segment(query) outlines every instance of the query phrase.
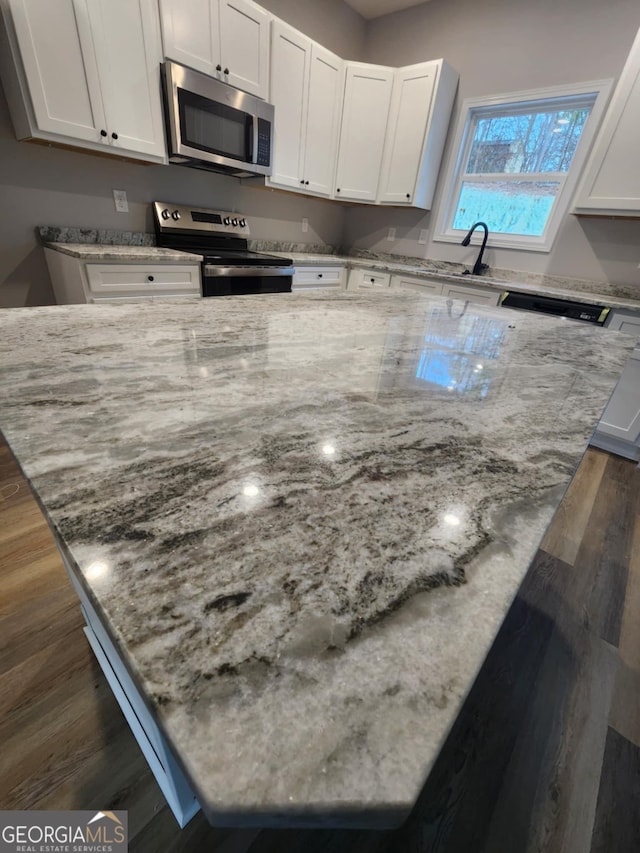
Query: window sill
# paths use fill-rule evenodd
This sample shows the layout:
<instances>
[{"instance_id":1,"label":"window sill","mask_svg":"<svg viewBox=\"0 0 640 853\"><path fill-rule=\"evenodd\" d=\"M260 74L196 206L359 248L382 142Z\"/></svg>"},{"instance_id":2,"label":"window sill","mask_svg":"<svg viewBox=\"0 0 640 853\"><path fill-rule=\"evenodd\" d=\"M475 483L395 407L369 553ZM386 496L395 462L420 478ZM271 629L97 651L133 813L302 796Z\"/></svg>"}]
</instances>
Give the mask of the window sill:
<instances>
[{"instance_id":1,"label":"window sill","mask_svg":"<svg viewBox=\"0 0 640 853\"><path fill-rule=\"evenodd\" d=\"M496 248L532 252L547 253L551 252L552 244L547 242L534 243L530 242L525 238L518 239L517 237L510 238L490 231L486 248L491 249ZM444 234L437 234L432 237L433 242L440 242L457 244L461 244L464 233L460 236L456 235L443 233ZM471 241L469 248L479 248L482 241Z\"/></svg>"}]
</instances>

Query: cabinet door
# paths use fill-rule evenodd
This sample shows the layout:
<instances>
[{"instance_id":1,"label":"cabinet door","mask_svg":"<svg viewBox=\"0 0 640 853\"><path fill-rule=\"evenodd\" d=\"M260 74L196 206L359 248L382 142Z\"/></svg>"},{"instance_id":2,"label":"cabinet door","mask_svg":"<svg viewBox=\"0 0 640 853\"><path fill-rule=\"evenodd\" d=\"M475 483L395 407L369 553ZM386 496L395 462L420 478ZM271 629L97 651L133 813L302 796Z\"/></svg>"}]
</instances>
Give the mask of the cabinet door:
<instances>
[{"instance_id":1,"label":"cabinet door","mask_svg":"<svg viewBox=\"0 0 640 853\"><path fill-rule=\"evenodd\" d=\"M273 173L268 183L299 189L304 188L304 153L307 112L307 98L311 52L311 42L299 32L279 21L274 21L272 27L270 99L275 108L276 119L274 135Z\"/></svg>"},{"instance_id":2,"label":"cabinet door","mask_svg":"<svg viewBox=\"0 0 640 853\"><path fill-rule=\"evenodd\" d=\"M75 139L100 143L106 139L99 132L106 127L99 81L85 0L10 0L9 7L38 130Z\"/></svg>"},{"instance_id":3,"label":"cabinet door","mask_svg":"<svg viewBox=\"0 0 640 853\"><path fill-rule=\"evenodd\" d=\"M336 182L336 197L364 201L376 201L393 81L393 69L380 66L371 66L359 63L347 63L345 93Z\"/></svg>"},{"instance_id":4,"label":"cabinet door","mask_svg":"<svg viewBox=\"0 0 640 853\"><path fill-rule=\"evenodd\" d=\"M159 66L162 56L158 12L154 0L89 0L88 4L96 52L106 118L109 144L113 147L159 157L166 157L160 88Z\"/></svg>"},{"instance_id":5,"label":"cabinet door","mask_svg":"<svg viewBox=\"0 0 640 853\"><path fill-rule=\"evenodd\" d=\"M497 290L470 287L453 284L444 284L442 291L443 296L479 304L493 305L497 306L501 292Z\"/></svg>"},{"instance_id":6,"label":"cabinet door","mask_svg":"<svg viewBox=\"0 0 640 853\"><path fill-rule=\"evenodd\" d=\"M638 156L638 129L640 125L640 30L632 48L604 119L586 168L577 196L576 211L599 211L603 213L632 213L640 216L640 160Z\"/></svg>"},{"instance_id":7,"label":"cabinet door","mask_svg":"<svg viewBox=\"0 0 640 853\"><path fill-rule=\"evenodd\" d=\"M266 99L268 94L269 54L269 14L258 6L245 0L219 0L220 47L224 81L242 90Z\"/></svg>"},{"instance_id":8,"label":"cabinet door","mask_svg":"<svg viewBox=\"0 0 640 853\"><path fill-rule=\"evenodd\" d=\"M636 350L629 359L611 398L597 427L597 432L609 436L629 442L637 442L640 437L640 351Z\"/></svg>"},{"instance_id":9,"label":"cabinet door","mask_svg":"<svg viewBox=\"0 0 640 853\"><path fill-rule=\"evenodd\" d=\"M422 159L426 130L431 109L437 71L437 63L425 63L420 65L397 69L395 74L382 171L379 201L392 204L411 204Z\"/></svg>"},{"instance_id":10,"label":"cabinet door","mask_svg":"<svg viewBox=\"0 0 640 853\"><path fill-rule=\"evenodd\" d=\"M426 279L423 279L397 274L391 277L391 288L399 290L408 290L420 292L426 294L441 295L443 287L442 283Z\"/></svg>"},{"instance_id":11,"label":"cabinet door","mask_svg":"<svg viewBox=\"0 0 640 853\"><path fill-rule=\"evenodd\" d=\"M217 76L216 67L220 60L218 5L216 0L160 0L163 48L165 57L210 75Z\"/></svg>"},{"instance_id":12,"label":"cabinet door","mask_svg":"<svg viewBox=\"0 0 640 853\"><path fill-rule=\"evenodd\" d=\"M624 312L613 311L606 327L611 330L615 330L630 334L640 338L640 314L628 314Z\"/></svg>"},{"instance_id":13,"label":"cabinet door","mask_svg":"<svg viewBox=\"0 0 640 853\"><path fill-rule=\"evenodd\" d=\"M304 169L305 189L318 194L329 196L333 190L337 158L344 86L344 62L336 55L314 43L312 47L309 87Z\"/></svg>"}]
</instances>

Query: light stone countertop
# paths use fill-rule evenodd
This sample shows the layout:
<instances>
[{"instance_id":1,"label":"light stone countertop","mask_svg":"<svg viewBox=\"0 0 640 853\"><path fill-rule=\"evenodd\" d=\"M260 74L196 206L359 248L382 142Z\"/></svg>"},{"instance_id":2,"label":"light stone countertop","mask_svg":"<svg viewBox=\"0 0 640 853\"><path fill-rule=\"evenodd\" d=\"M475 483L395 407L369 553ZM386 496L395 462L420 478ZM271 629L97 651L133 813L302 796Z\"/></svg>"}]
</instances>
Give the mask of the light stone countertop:
<instances>
[{"instance_id":1,"label":"light stone countertop","mask_svg":"<svg viewBox=\"0 0 640 853\"><path fill-rule=\"evenodd\" d=\"M640 280L637 287L600 282L530 273L520 271L494 270L492 275L477 276L462 274L465 265L429 260L411 262L406 258L397 262L388 256L383 259L346 255L272 252L290 257L296 266L345 266L349 268L372 269L393 273L400 273L427 280L489 288L501 291L510 290L578 301L590 304L640 310Z\"/></svg>"},{"instance_id":2,"label":"light stone countertop","mask_svg":"<svg viewBox=\"0 0 640 853\"><path fill-rule=\"evenodd\" d=\"M200 264L203 256L194 253L146 245L120 245L77 243L47 242L45 246L76 258L94 261L127 261L133 263L151 262L155 263Z\"/></svg>"},{"instance_id":3,"label":"light stone countertop","mask_svg":"<svg viewBox=\"0 0 640 853\"><path fill-rule=\"evenodd\" d=\"M0 426L91 597L192 781L207 817L219 825L393 827L405 819L454 721L634 345L633 338L591 326L481 306L398 292L391 294L281 294L128 305L75 305L3 310L0 346Z\"/></svg>"}]
</instances>

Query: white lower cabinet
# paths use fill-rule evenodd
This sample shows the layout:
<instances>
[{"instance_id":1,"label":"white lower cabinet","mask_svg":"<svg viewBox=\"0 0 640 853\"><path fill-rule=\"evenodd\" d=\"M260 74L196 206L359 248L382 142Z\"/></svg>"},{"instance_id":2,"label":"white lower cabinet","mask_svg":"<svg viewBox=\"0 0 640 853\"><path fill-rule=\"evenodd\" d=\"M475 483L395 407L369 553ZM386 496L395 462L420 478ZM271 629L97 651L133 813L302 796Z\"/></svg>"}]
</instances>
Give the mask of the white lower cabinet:
<instances>
[{"instance_id":1,"label":"white lower cabinet","mask_svg":"<svg viewBox=\"0 0 640 853\"><path fill-rule=\"evenodd\" d=\"M449 284L444 284L442 291L442 295L449 298L461 300L478 304L483 304L493 306L497 306L499 302L500 291L492 289L467 285Z\"/></svg>"},{"instance_id":2,"label":"white lower cabinet","mask_svg":"<svg viewBox=\"0 0 640 853\"><path fill-rule=\"evenodd\" d=\"M315 267L302 267L296 268L292 283L292 292L302 292L316 290L332 290L345 289L346 285L346 267L322 266Z\"/></svg>"},{"instance_id":3,"label":"white lower cabinet","mask_svg":"<svg viewBox=\"0 0 640 853\"><path fill-rule=\"evenodd\" d=\"M147 262L135 263L94 263L68 255L53 249L45 248L45 254L57 303L67 304L112 301L135 300L193 295L198 297L201 293L200 266L196 264L152 263Z\"/></svg>"},{"instance_id":4,"label":"white lower cabinet","mask_svg":"<svg viewBox=\"0 0 640 853\"><path fill-rule=\"evenodd\" d=\"M621 311L613 311L607 324L607 328L614 331L621 331L635 336L639 343L629 359L591 440L591 444L630 459L640 460L640 314L634 314Z\"/></svg>"},{"instance_id":5,"label":"white lower cabinet","mask_svg":"<svg viewBox=\"0 0 640 853\"><path fill-rule=\"evenodd\" d=\"M348 290L355 290L363 289L370 290L389 290L391 282L391 277L390 273L378 271L378 270L359 269L355 268L349 272L348 283Z\"/></svg>"},{"instance_id":6,"label":"white lower cabinet","mask_svg":"<svg viewBox=\"0 0 640 853\"><path fill-rule=\"evenodd\" d=\"M395 290L415 291L427 294L441 295L443 286L441 282L433 281L426 279L396 274L391 276L391 288Z\"/></svg>"}]
</instances>

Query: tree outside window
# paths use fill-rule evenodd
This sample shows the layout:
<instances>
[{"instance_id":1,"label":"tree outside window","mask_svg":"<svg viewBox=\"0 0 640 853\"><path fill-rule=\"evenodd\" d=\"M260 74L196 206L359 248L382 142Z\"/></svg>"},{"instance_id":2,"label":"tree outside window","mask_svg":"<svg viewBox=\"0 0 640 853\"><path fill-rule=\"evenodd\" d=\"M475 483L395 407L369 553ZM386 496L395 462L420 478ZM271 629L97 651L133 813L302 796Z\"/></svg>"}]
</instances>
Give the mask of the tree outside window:
<instances>
[{"instance_id":1,"label":"tree outside window","mask_svg":"<svg viewBox=\"0 0 640 853\"><path fill-rule=\"evenodd\" d=\"M437 239L461 238L475 221L485 221L496 245L496 236L501 234L503 242L497 244L549 249L557 228L559 208L568 206L567 182L575 167L577 153L582 153L581 163L587 146L581 142L594 131L587 122L598 101L598 114L603 110L607 81L602 81L590 90L550 97L546 91L544 96L528 99L506 96L501 103L497 99L468 105L463 116L464 126L459 136L458 167L451 180L444 225Z\"/></svg>"}]
</instances>

